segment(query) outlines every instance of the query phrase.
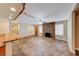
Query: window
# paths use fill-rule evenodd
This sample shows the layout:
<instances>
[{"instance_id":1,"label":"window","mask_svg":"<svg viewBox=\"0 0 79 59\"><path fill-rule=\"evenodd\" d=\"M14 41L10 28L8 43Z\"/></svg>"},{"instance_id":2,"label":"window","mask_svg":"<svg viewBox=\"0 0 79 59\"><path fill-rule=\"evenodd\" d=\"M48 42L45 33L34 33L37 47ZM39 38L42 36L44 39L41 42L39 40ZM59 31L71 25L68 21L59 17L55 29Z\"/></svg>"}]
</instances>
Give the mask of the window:
<instances>
[{"instance_id":1,"label":"window","mask_svg":"<svg viewBox=\"0 0 79 59\"><path fill-rule=\"evenodd\" d=\"M64 35L64 28L63 24L57 24L55 27L55 34L58 35Z\"/></svg>"}]
</instances>

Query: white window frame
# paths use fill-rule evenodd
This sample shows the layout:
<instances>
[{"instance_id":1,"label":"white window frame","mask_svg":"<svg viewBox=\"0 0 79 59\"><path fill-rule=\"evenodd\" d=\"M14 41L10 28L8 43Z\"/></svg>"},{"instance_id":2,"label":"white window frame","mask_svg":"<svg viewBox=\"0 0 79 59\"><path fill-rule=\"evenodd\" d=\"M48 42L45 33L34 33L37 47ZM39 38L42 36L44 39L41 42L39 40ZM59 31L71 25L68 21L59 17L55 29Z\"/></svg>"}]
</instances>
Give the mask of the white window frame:
<instances>
[{"instance_id":1,"label":"white window frame","mask_svg":"<svg viewBox=\"0 0 79 59\"><path fill-rule=\"evenodd\" d=\"M56 24L55 27L55 35L64 35L64 24Z\"/></svg>"}]
</instances>

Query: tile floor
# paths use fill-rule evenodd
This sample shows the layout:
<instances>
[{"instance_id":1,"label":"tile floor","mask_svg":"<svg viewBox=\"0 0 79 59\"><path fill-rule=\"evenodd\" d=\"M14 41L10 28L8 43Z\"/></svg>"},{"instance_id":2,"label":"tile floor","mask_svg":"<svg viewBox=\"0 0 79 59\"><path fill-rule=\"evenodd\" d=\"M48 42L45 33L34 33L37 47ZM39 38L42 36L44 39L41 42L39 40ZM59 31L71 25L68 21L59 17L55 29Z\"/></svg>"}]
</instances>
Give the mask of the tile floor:
<instances>
[{"instance_id":1,"label":"tile floor","mask_svg":"<svg viewBox=\"0 0 79 59\"><path fill-rule=\"evenodd\" d=\"M76 54L72 54L69 50L67 43L67 42L62 41L49 38L41 37L33 37L26 39L22 39L14 41L13 44L12 48L13 56L73 56Z\"/></svg>"}]
</instances>

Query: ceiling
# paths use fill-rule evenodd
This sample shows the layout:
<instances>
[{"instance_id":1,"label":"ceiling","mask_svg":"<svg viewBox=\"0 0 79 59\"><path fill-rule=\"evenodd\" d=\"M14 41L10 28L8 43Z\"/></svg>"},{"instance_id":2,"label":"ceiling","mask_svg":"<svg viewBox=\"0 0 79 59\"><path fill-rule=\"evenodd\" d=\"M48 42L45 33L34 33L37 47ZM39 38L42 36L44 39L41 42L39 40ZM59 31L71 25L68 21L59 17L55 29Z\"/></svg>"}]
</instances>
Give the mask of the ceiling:
<instances>
[{"instance_id":1,"label":"ceiling","mask_svg":"<svg viewBox=\"0 0 79 59\"><path fill-rule=\"evenodd\" d=\"M17 20L21 23L27 23L34 24L38 24L40 22L40 18L42 22L51 22L55 21L66 20L69 15L72 11L75 5L75 3L26 3L25 8L25 9L21 15L19 16Z\"/></svg>"},{"instance_id":2,"label":"ceiling","mask_svg":"<svg viewBox=\"0 0 79 59\"><path fill-rule=\"evenodd\" d=\"M17 3L0 3L0 21L6 19L4 20L12 19L12 20L16 18L16 16L20 13L23 8L23 7L21 3L15 4ZM14 8L15 10L15 12L10 9L10 8ZM12 18L9 18L10 17Z\"/></svg>"}]
</instances>

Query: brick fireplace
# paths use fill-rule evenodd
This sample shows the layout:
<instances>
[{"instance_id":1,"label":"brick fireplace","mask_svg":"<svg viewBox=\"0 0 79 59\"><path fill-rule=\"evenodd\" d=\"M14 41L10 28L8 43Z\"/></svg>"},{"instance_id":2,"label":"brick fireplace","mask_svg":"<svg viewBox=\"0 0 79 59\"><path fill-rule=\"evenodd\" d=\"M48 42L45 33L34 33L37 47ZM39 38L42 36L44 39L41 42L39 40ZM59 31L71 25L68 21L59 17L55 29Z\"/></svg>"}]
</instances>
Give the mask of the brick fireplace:
<instances>
[{"instance_id":1,"label":"brick fireplace","mask_svg":"<svg viewBox=\"0 0 79 59\"><path fill-rule=\"evenodd\" d=\"M55 36L55 22L50 22L52 23L44 23L43 26L43 35L42 33L43 37L53 38L54 40Z\"/></svg>"}]
</instances>

